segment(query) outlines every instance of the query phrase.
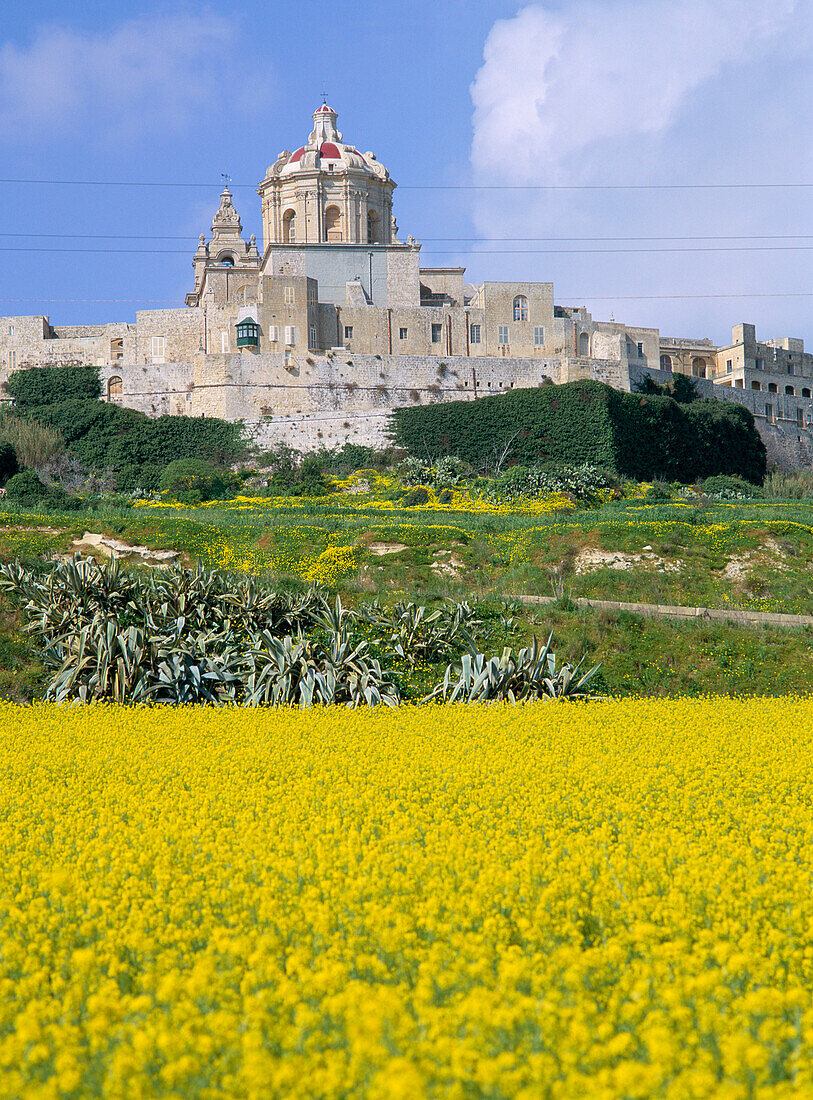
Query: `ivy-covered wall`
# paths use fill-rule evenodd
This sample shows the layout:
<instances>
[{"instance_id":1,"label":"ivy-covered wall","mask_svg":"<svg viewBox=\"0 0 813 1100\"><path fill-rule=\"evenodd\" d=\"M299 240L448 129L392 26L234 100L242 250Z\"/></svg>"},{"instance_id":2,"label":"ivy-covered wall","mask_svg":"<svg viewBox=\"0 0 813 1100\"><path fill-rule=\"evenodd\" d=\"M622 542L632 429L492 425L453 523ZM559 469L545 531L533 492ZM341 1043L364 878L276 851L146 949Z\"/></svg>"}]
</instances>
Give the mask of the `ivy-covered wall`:
<instances>
[{"instance_id":1,"label":"ivy-covered wall","mask_svg":"<svg viewBox=\"0 0 813 1100\"><path fill-rule=\"evenodd\" d=\"M655 478L688 482L719 473L738 473L752 482L761 483L766 469L765 450L748 409L709 399L683 405L668 397L625 393L591 380L557 386L549 385L478 400L396 409L391 420L392 441L418 456L449 454L471 463L476 469L485 470L507 449L507 461L529 465L539 462L589 463L615 470L619 474L645 480Z\"/></svg>"}]
</instances>

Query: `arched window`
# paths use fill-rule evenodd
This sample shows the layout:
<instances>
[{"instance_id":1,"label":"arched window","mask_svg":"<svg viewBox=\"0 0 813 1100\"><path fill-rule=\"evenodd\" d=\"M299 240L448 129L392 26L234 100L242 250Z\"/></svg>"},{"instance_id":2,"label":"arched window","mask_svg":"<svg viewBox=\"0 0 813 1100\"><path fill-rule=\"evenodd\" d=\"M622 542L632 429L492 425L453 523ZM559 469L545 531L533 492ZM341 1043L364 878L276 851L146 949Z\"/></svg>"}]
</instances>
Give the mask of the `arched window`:
<instances>
[{"instance_id":1,"label":"arched window","mask_svg":"<svg viewBox=\"0 0 813 1100\"><path fill-rule=\"evenodd\" d=\"M325 212L325 231L327 241L342 241L343 237L341 222L341 213L338 206L328 206Z\"/></svg>"},{"instance_id":2,"label":"arched window","mask_svg":"<svg viewBox=\"0 0 813 1100\"><path fill-rule=\"evenodd\" d=\"M579 357L587 357L589 354L589 337L587 333L583 332L579 334Z\"/></svg>"},{"instance_id":3,"label":"arched window","mask_svg":"<svg viewBox=\"0 0 813 1100\"><path fill-rule=\"evenodd\" d=\"M811 392L809 388L803 388L802 391L802 397L805 398L810 399L811 395Z\"/></svg>"},{"instance_id":4,"label":"arched window","mask_svg":"<svg viewBox=\"0 0 813 1100\"><path fill-rule=\"evenodd\" d=\"M367 240L368 244L379 243L379 233L378 214L373 210L368 212L367 220L368 226L368 233Z\"/></svg>"},{"instance_id":5,"label":"arched window","mask_svg":"<svg viewBox=\"0 0 813 1100\"><path fill-rule=\"evenodd\" d=\"M522 295L517 295L513 301L513 321L528 321L528 301L526 297Z\"/></svg>"},{"instance_id":6,"label":"arched window","mask_svg":"<svg viewBox=\"0 0 813 1100\"><path fill-rule=\"evenodd\" d=\"M785 388L785 394L790 396L794 396L795 392L793 386L787 385Z\"/></svg>"},{"instance_id":7,"label":"arched window","mask_svg":"<svg viewBox=\"0 0 813 1100\"><path fill-rule=\"evenodd\" d=\"M704 358L700 357L694 357L692 361L692 375L696 377L705 378L706 376L706 362Z\"/></svg>"},{"instance_id":8,"label":"arched window","mask_svg":"<svg viewBox=\"0 0 813 1100\"><path fill-rule=\"evenodd\" d=\"M660 355L660 369L664 371L671 372L673 367L671 356L667 354Z\"/></svg>"},{"instance_id":9,"label":"arched window","mask_svg":"<svg viewBox=\"0 0 813 1100\"><path fill-rule=\"evenodd\" d=\"M108 381L107 386L107 395L108 401L114 400L122 395L122 378L119 376L111 376Z\"/></svg>"},{"instance_id":10,"label":"arched window","mask_svg":"<svg viewBox=\"0 0 813 1100\"><path fill-rule=\"evenodd\" d=\"M295 243L296 237L296 214L294 210L290 209L283 214L283 239L284 243Z\"/></svg>"},{"instance_id":11,"label":"arched window","mask_svg":"<svg viewBox=\"0 0 813 1100\"><path fill-rule=\"evenodd\" d=\"M235 267L235 260L233 255L229 253L224 253L218 257L218 261L217 262L223 266L230 267Z\"/></svg>"}]
</instances>

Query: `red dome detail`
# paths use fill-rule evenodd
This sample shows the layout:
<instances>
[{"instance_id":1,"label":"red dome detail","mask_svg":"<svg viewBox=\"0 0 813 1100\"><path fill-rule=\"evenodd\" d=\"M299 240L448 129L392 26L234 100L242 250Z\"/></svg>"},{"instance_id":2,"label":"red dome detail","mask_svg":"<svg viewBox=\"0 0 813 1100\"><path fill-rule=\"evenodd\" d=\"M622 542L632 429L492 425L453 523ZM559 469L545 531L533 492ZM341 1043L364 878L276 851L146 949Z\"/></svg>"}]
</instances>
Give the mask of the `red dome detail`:
<instances>
[{"instance_id":1,"label":"red dome detail","mask_svg":"<svg viewBox=\"0 0 813 1100\"><path fill-rule=\"evenodd\" d=\"M330 107L326 103L318 108L317 113L333 113Z\"/></svg>"},{"instance_id":2,"label":"red dome detail","mask_svg":"<svg viewBox=\"0 0 813 1100\"><path fill-rule=\"evenodd\" d=\"M305 152L305 148L301 147L293 153L290 159L289 163L298 162L301 158Z\"/></svg>"},{"instance_id":3,"label":"red dome detail","mask_svg":"<svg viewBox=\"0 0 813 1100\"><path fill-rule=\"evenodd\" d=\"M323 142L320 148L320 156L324 158L341 159L341 155L337 146L331 142Z\"/></svg>"}]
</instances>

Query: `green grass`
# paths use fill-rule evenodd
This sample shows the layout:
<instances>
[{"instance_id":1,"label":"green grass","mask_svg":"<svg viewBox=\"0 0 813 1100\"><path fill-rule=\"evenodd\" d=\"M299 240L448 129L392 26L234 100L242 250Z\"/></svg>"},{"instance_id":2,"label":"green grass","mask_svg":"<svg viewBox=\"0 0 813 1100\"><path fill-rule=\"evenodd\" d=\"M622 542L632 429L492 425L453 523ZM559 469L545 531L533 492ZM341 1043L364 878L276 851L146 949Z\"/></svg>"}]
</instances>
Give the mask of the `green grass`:
<instances>
[{"instance_id":1,"label":"green grass","mask_svg":"<svg viewBox=\"0 0 813 1100\"><path fill-rule=\"evenodd\" d=\"M69 551L71 541L87 530L109 534L127 543L179 550L185 561L233 571L248 569L286 589L307 587L306 566L329 546L360 546L359 566L336 581L345 601L413 599L428 603L445 597L488 600L497 607L505 593L551 594L551 576L559 574L566 594L611 600L743 608L813 614L813 500L649 504L636 500L545 516L395 507L385 511L373 500L334 496L238 509L227 504L195 508L106 507L63 515L5 505L0 520L0 559L31 559ZM744 628L724 623L681 623L578 610L560 604L537 611L517 610L514 630L494 638L494 646L523 644L535 632L542 637L552 630L561 656L603 661L604 690L613 694L778 693L813 690L813 635L810 631ZM28 699L37 693L43 670L19 633L19 621L7 605L0 621L0 693ZM638 555L646 545L662 562L679 563L679 570L660 572L658 565L577 573L574 564L585 549ZM402 543L401 552L378 557L367 550L371 542ZM743 576L725 576L725 567L735 555L744 562ZM452 559L461 564L454 574L439 573L437 566Z\"/></svg>"}]
</instances>

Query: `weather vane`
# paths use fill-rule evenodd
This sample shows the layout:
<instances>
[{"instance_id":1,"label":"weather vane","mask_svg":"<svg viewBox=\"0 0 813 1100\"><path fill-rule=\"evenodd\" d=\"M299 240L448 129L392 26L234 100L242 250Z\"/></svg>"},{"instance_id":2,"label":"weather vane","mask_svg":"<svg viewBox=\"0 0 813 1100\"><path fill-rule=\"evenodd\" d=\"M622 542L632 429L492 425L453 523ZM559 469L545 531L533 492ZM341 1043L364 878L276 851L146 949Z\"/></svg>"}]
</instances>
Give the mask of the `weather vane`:
<instances>
[{"instance_id":1,"label":"weather vane","mask_svg":"<svg viewBox=\"0 0 813 1100\"><path fill-rule=\"evenodd\" d=\"M232 178L227 172L221 172L220 174L226 188L228 188L228 184Z\"/></svg>"}]
</instances>

